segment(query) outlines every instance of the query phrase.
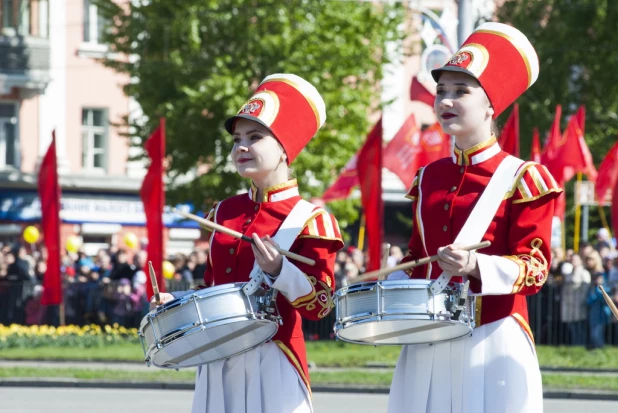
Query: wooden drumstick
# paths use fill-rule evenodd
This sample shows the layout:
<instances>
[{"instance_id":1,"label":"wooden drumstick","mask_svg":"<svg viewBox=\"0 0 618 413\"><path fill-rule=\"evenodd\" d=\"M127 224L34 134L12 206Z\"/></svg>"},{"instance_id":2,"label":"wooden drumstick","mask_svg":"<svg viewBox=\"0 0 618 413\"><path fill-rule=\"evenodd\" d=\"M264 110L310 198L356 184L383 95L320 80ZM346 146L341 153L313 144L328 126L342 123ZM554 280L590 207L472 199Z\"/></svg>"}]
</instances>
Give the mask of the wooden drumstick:
<instances>
[{"instance_id":1,"label":"wooden drumstick","mask_svg":"<svg viewBox=\"0 0 618 413\"><path fill-rule=\"evenodd\" d=\"M397 266L389 268L385 268L363 274L352 281L355 282L360 282L369 280L378 279L398 270L405 270L430 263L438 260L438 255L435 255L423 258L397 265ZM483 241L479 243L459 248L462 250L471 251L487 247L491 245L491 241Z\"/></svg>"},{"instance_id":2,"label":"wooden drumstick","mask_svg":"<svg viewBox=\"0 0 618 413\"><path fill-rule=\"evenodd\" d=\"M155 303L156 305L160 305L161 304L160 295L157 282L156 277L153 266L151 261L148 262L149 266L149 270L151 283L152 283L153 291L155 299Z\"/></svg>"},{"instance_id":3,"label":"wooden drumstick","mask_svg":"<svg viewBox=\"0 0 618 413\"><path fill-rule=\"evenodd\" d=\"M188 219L195 221L201 226L207 229L217 231L248 242L252 244L255 244L254 240L250 237L221 225L215 223L192 214L181 211L172 207L172 211ZM315 260L301 256L292 252L275 247L278 252L282 255L295 260L312 266L315 265Z\"/></svg>"},{"instance_id":4,"label":"wooden drumstick","mask_svg":"<svg viewBox=\"0 0 618 413\"><path fill-rule=\"evenodd\" d=\"M599 285L598 287L602 294L606 302L614 316L618 319L618 309L611 299L602 286Z\"/></svg>"}]
</instances>

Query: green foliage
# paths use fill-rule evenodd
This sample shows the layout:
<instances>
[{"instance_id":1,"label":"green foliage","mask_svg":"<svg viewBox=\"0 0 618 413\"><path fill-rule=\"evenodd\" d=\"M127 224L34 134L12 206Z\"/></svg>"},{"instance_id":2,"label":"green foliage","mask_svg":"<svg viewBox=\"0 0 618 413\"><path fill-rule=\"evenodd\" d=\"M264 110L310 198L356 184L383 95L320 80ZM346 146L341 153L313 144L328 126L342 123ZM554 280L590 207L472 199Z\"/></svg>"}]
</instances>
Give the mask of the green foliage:
<instances>
[{"instance_id":1,"label":"green foliage","mask_svg":"<svg viewBox=\"0 0 618 413\"><path fill-rule=\"evenodd\" d=\"M136 140L141 145L155 127L159 116L167 118L167 152L170 160L169 177L173 180L167 203L191 200L199 207L207 207L214 201L230 196L247 186L231 167L228 156L232 143L223 128L224 120L236 113L264 77L277 72L295 73L315 85L326 102L327 122L293 166L305 197L320 195L362 143L370 128L368 115L379 109L379 81L382 77L382 68L387 59L383 52L385 42L402 42L403 33L396 26L403 21L403 8L399 5L375 5L363 2L337 2L322 0L203 0L124 2L120 7L111 0L97 0L98 7L112 25L105 38L111 50L133 58L126 61L106 59L105 64L132 77L135 81L125 87L126 94L136 99L148 119L130 123ZM329 205L343 226L356 218L356 201ZM198 175L188 183L177 178L188 173L193 174L200 165L209 172Z\"/></svg>"},{"instance_id":2,"label":"green foliage","mask_svg":"<svg viewBox=\"0 0 618 413\"><path fill-rule=\"evenodd\" d=\"M585 136L597 168L611 146L615 144L618 131L618 101L612 97L618 96L618 84L615 80L615 75L618 71L618 55L615 50L618 39L616 24L618 20L618 3L610 0L506 0L497 12L497 20L515 26L527 35L537 52L540 63L540 74L536 83L520 99L520 129L522 133L522 155L526 158L530 149L532 128L537 125L542 133L549 130L557 103L563 106L562 128L566 126L567 116L574 113L579 105L586 105L587 114ZM573 213L572 204L573 192L568 192L567 227L567 245L572 245L572 231ZM599 228L598 221L593 221L589 226ZM591 218L597 218L598 211L591 211ZM501 116L504 122L508 113Z\"/></svg>"}]
</instances>

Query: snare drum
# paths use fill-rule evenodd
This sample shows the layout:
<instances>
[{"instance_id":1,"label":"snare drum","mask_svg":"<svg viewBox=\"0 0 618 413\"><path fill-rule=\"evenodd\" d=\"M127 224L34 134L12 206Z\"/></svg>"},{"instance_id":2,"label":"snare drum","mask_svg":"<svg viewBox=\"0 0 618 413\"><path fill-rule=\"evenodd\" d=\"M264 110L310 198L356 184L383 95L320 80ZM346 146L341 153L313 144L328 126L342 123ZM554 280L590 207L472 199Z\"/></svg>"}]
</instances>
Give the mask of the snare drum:
<instances>
[{"instance_id":1,"label":"snare drum","mask_svg":"<svg viewBox=\"0 0 618 413\"><path fill-rule=\"evenodd\" d=\"M386 280L382 281L360 283L338 290L335 296L336 312L335 335L342 340L360 344L383 345L393 345L431 343L456 339L471 333L474 326L474 299L468 298L463 306L459 305L463 284L450 283L441 293L434 296L430 290L431 280Z\"/></svg>"},{"instance_id":2,"label":"snare drum","mask_svg":"<svg viewBox=\"0 0 618 413\"><path fill-rule=\"evenodd\" d=\"M280 319L275 305L276 293L274 289L266 290L259 288L254 294L246 295L242 288L246 283L235 283L217 286L196 291L161 305L144 317L140 325L139 334L144 352L146 363L159 367L176 369L197 366L228 358L250 350L272 338L278 330Z\"/></svg>"}]
</instances>

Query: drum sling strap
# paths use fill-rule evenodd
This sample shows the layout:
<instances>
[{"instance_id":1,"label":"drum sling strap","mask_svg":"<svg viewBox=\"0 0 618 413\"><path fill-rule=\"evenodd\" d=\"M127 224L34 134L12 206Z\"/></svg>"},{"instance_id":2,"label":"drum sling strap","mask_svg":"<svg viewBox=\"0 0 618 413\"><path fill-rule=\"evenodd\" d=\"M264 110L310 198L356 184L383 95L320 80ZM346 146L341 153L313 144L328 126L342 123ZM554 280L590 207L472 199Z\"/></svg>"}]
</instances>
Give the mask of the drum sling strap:
<instances>
[{"instance_id":1,"label":"drum sling strap","mask_svg":"<svg viewBox=\"0 0 618 413\"><path fill-rule=\"evenodd\" d=\"M302 230L305 224L311 216L316 206L307 201L300 199L278 229L276 234L272 238L279 246L282 250L288 250L292 245ZM260 268L255 262L250 277L250 281L243 287L243 291L248 295L253 294L258 289L263 281L271 287L273 282Z\"/></svg>"},{"instance_id":2,"label":"drum sling strap","mask_svg":"<svg viewBox=\"0 0 618 413\"><path fill-rule=\"evenodd\" d=\"M515 176L522 165L524 161L513 156L508 155L500 164L487 185L454 242L468 245L479 243L485 234L499 207L506 194L511 190L516 183ZM442 271L440 276L431 284L430 289L434 295L440 294L448 284L452 275Z\"/></svg>"}]
</instances>

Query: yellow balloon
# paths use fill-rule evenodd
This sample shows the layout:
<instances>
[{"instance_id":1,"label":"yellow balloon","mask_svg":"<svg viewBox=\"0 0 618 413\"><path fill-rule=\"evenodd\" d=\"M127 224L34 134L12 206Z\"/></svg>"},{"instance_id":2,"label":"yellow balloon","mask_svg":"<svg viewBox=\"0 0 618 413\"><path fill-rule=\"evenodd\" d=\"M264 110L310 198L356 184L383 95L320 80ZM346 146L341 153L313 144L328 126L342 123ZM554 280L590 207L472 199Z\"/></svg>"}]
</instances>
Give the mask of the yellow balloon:
<instances>
[{"instance_id":1,"label":"yellow balloon","mask_svg":"<svg viewBox=\"0 0 618 413\"><path fill-rule=\"evenodd\" d=\"M39 231L36 227L32 226L29 226L24 229L23 233L23 237L26 242L30 244L35 244L38 240L40 235Z\"/></svg>"},{"instance_id":2,"label":"yellow balloon","mask_svg":"<svg viewBox=\"0 0 618 413\"><path fill-rule=\"evenodd\" d=\"M138 240L137 236L133 233L129 232L125 234L124 238L124 242L127 247L133 249L137 247L138 245Z\"/></svg>"},{"instance_id":3,"label":"yellow balloon","mask_svg":"<svg viewBox=\"0 0 618 413\"><path fill-rule=\"evenodd\" d=\"M78 251L82 245L81 239L77 236L73 235L67 239L66 244L66 248L69 252L74 253L78 252Z\"/></svg>"},{"instance_id":4,"label":"yellow balloon","mask_svg":"<svg viewBox=\"0 0 618 413\"><path fill-rule=\"evenodd\" d=\"M167 279L172 279L175 272L175 268L174 266L171 262L167 261L164 261L163 264L163 276Z\"/></svg>"}]
</instances>

